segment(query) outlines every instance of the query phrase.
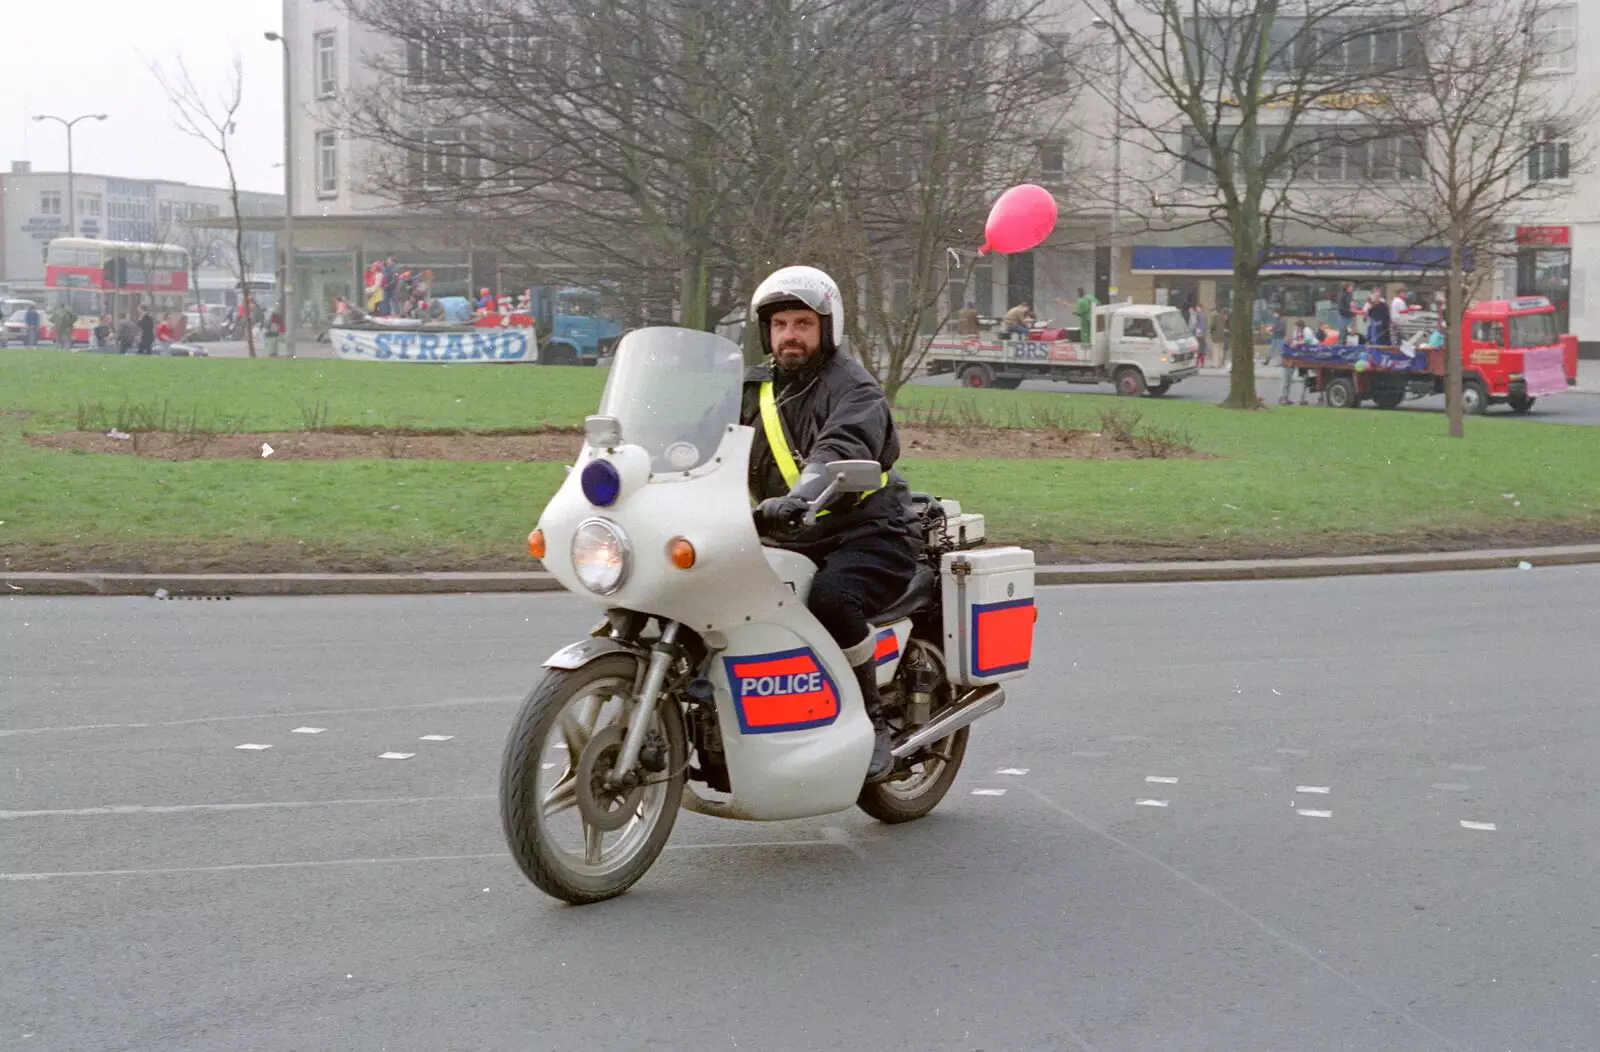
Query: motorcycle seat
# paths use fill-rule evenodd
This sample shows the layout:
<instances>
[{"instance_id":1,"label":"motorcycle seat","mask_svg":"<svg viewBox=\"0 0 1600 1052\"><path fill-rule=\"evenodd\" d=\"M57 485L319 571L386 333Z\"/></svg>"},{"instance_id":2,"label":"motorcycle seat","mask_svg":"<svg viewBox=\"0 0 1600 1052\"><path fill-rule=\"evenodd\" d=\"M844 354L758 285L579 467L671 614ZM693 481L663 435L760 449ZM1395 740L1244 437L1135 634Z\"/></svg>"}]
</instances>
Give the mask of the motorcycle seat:
<instances>
[{"instance_id":1,"label":"motorcycle seat","mask_svg":"<svg viewBox=\"0 0 1600 1052\"><path fill-rule=\"evenodd\" d=\"M938 573L930 567L920 566L904 593L886 609L869 619L869 623L876 627L888 624L919 612L926 608L934 597L938 581Z\"/></svg>"}]
</instances>

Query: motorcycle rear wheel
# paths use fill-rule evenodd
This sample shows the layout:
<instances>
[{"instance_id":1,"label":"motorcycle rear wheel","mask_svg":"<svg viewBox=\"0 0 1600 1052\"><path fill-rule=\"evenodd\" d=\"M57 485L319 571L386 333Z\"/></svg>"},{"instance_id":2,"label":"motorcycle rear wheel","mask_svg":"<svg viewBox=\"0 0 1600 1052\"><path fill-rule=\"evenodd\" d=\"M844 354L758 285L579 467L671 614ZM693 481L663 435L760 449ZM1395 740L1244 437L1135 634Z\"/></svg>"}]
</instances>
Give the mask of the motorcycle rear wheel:
<instances>
[{"instance_id":1,"label":"motorcycle rear wheel","mask_svg":"<svg viewBox=\"0 0 1600 1052\"><path fill-rule=\"evenodd\" d=\"M687 744L681 714L671 697L658 700L652 728L665 744L665 771L655 773L636 767L647 783L626 793L608 793L599 781L620 748L617 729L624 727L639 660L628 654L608 655L576 670L550 670L528 695L513 725L503 758L500 794L502 825L513 857L527 878L547 894L572 904L595 903L624 893L645 874L664 848L675 823L686 779ZM590 815L619 817L621 807L634 812L614 830L590 823ZM591 773L586 783L579 779L580 768Z\"/></svg>"},{"instance_id":2,"label":"motorcycle rear wheel","mask_svg":"<svg viewBox=\"0 0 1600 1052\"><path fill-rule=\"evenodd\" d=\"M871 817L890 825L916 820L931 812L943 799L958 773L967 747L970 728L964 727L929 747L929 752L938 754L937 758L924 760L918 763L910 774L900 780L865 784L858 797L857 806Z\"/></svg>"}]
</instances>

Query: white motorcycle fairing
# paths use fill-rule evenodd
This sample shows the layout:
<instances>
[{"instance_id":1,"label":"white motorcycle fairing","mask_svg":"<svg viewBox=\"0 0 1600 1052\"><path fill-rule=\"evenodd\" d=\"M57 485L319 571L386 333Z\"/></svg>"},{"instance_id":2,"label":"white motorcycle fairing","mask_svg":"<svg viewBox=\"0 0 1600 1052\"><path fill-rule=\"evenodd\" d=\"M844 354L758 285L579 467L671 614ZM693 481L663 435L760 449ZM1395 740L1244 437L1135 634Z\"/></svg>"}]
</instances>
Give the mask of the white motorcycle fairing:
<instances>
[{"instance_id":1,"label":"white motorcycle fairing","mask_svg":"<svg viewBox=\"0 0 1600 1052\"><path fill-rule=\"evenodd\" d=\"M545 568L568 589L610 608L624 608L679 622L698 633L713 651L706 675L712 682L731 796L696 809L743 819L778 820L832 813L853 806L863 784L875 739L855 678L838 646L805 607L804 596L815 568L800 555L763 548L751 518L745 479L754 430L743 425L726 426L714 455L688 471L658 471L637 482L650 453L626 442L610 451L586 443L571 473L539 518L546 543ZM603 518L624 536L627 567L621 585L605 596L584 587L574 567L570 545L581 523ZM596 459L612 459L624 481L617 500L604 508L589 503L580 481L585 465ZM697 555L693 569L678 569L670 559L669 544L679 537L691 542ZM896 631L897 648L906 640Z\"/></svg>"},{"instance_id":2,"label":"white motorcycle fairing","mask_svg":"<svg viewBox=\"0 0 1600 1052\"><path fill-rule=\"evenodd\" d=\"M874 629L876 642L877 683L881 687L893 681L912 629L912 622L907 618ZM803 604L808 598L810 586L817 569L816 565L803 555L783 549L770 547L765 549L766 558L781 582L793 592Z\"/></svg>"}]
</instances>

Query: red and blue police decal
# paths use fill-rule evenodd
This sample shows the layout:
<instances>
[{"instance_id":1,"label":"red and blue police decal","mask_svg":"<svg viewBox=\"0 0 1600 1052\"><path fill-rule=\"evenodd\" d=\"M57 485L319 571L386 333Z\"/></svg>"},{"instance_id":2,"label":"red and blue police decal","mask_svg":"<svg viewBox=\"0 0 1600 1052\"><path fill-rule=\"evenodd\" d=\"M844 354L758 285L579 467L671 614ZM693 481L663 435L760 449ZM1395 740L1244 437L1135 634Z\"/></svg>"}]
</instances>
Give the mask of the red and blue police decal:
<instances>
[{"instance_id":1,"label":"red and blue police decal","mask_svg":"<svg viewBox=\"0 0 1600 1052\"><path fill-rule=\"evenodd\" d=\"M1035 619L1034 600L1030 598L973 606L971 631L972 649L970 668L974 676L987 677L1027 669L1030 663Z\"/></svg>"},{"instance_id":2,"label":"red and blue police decal","mask_svg":"<svg viewBox=\"0 0 1600 1052\"><path fill-rule=\"evenodd\" d=\"M834 683L809 647L787 651L723 659L742 734L761 734L808 729L828 725L837 719L839 711L839 694Z\"/></svg>"},{"instance_id":3,"label":"red and blue police decal","mask_svg":"<svg viewBox=\"0 0 1600 1052\"><path fill-rule=\"evenodd\" d=\"M892 628L887 628L879 631L877 635L874 656L876 665L881 665L895 661L901 655L897 637Z\"/></svg>"}]
</instances>

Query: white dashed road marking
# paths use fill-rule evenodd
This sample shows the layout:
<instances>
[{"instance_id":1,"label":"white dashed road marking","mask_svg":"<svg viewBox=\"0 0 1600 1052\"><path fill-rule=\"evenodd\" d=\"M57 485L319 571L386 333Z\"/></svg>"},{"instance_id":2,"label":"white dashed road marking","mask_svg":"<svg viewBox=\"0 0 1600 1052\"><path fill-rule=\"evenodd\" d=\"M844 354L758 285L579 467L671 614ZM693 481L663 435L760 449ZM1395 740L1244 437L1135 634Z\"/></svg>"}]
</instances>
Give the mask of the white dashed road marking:
<instances>
[{"instance_id":1,"label":"white dashed road marking","mask_svg":"<svg viewBox=\"0 0 1600 1052\"><path fill-rule=\"evenodd\" d=\"M328 728L304 726L293 729L290 733L303 734L308 734L312 735L324 733Z\"/></svg>"},{"instance_id":2,"label":"white dashed road marking","mask_svg":"<svg viewBox=\"0 0 1600 1052\"><path fill-rule=\"evenodd\" d=\"M1001 768L996 771L997 775L1020 776L1026 775L1030 769L1022 768Z\"/></svg>"},{"instance_id":3,"label":"white dashed road marking","mask_svg":"<svg viewBox=\"0 0 1600 1052\"><path fill-rule=\"evenodd\" d=\"M378 758L390 760L405 760L413 757L415 753L395 752L391 751L380 754Z\"/></svg>"},{"instance_id":4,"label":"white dashed road marking","mask_svg":"<svg viewBox=\"0 0 1600 1052\"><path fill-rule=\"evenodd\" d=\"M234 747L237 750L254 751L260 751L272 748L271 744L249 743L245 743Z\"/></svg>"},{"instance_id":5,"label":"white dashed road marking","mask_svg":"<svg viewBox=\"0 0 1600 1052\"><path fill-rule=\"evenodd\" d=\"M424 741L441 742L452 740L455 735L438 735L434 734L421 736L420 740Z\"/></svg>"},{"instance_id":6,"label":"white dashed road marking","mask_svg":"<svg viewBox=\"0 0 1600 1052\"><path fill-rule=\"evenodd\" d=\"M1159 776L1150 775L1145 777L1144 782L1158 784L1177 784L1179 780L1177 777Z\"/></svg>"},{"instance_id":7,"label":"white dashed road marking","mask_svg":"<svg viewBox=\"0 0 1600 1052\"><path fill-rule=\"evenodd\" d=\"M1478 822L1463 820L1459 823L1463 829L1482 831L1496 831L1497 827L1495 823L1489 822Z\"/></svg>"},{"instance_id":8,"label":"white dashed road marking","mask_svg":"<svg viewBox=\"0 0 1600 1052\"><path fill-rule=\"evenodd\" d=\"M1006 789L994 789L980 788L971 791L971 795L984 796L1001 796L1006 793Z\"/></svg>"},{"instance_id":9,"label":"white dashed road marking","mask_svg":"<svg viewBox=\"0 0 1600 1052\"><path fill-rule=\"evenodd\" d=\"M1134 806L1139 806L1161 808L1167 808L1169 805L1169 801L1160 799L1137 799Z\"/></svg>"},{"instance_id":10,"label":"white dashed road marking","mask_svg":"<svg viewBox=\"0 0 1600 1052\"><path fill-rule=\"evenodd\" d=\"M1296 813L1302 816L1317 818L1331 818L1333 812L1325 810L1301 809L1297 809Z\"/></svg>"},{"instance_id":11,"label":"white dashed road marking","mask_svg":"<svg viewBox=\"0 0 1600 1052\"><path fill-rule=\"evenodd\" d=\"M1301 785L1296 787L1295 793L1320 794L1327 795L1330 791L1329 787L1323 786L1315 786Z\"/></svg>"}]
</instances>

